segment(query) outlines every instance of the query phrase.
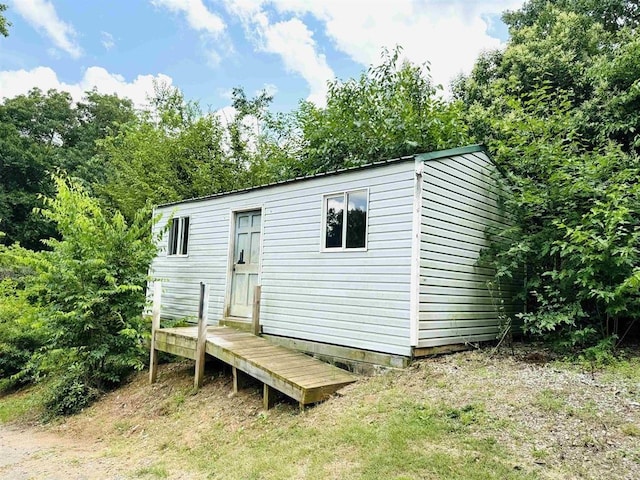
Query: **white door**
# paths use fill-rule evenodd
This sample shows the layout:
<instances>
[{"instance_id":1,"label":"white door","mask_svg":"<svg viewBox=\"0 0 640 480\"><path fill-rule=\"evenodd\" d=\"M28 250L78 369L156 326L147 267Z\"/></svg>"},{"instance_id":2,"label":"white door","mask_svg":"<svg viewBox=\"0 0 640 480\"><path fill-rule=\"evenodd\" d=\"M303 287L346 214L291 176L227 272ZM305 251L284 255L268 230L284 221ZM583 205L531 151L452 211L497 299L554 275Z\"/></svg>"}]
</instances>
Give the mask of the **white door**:
<instances>
[{"instance_id":1,"label":"white door","mask_svg":"<svg viewBox=\"0 0 640 480\"><path fill-rule=\"evenodd\" d=\"M236 213L234 252L229 315L235 317L251 317L254 287L258 284L258 280L260 260L261 218L261 210L246 212Z\"/></svg>"}]
</instances>

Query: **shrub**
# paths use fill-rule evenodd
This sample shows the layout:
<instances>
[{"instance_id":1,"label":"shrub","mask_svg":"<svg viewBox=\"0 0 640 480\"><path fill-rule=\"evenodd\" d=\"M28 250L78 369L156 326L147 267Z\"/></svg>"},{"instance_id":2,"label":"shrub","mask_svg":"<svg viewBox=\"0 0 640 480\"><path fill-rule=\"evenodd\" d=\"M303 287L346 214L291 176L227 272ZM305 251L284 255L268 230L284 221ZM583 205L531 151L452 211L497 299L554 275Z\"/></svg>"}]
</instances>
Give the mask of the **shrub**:
<instances>
[{"instance_id":1,"label":"shrub","mask_svg":"<svg viewBox=\"0 0 640 480\"><path fill-rule=\"evenodd\" d=\"M507 232L514 241L496 254L496 269L500 277L515 278L525 273L524 292L528 311L522 316L525 328L536 335L560 337L564 346L586 347L625 331L625 327L640 316L640 184L636 181L640 176L640 159L633 154L623 152L619 146L608 144L598 148L584 145L576 129L566 97L547 94L543 91L524 102L512 99L508 101L510 112L493 120L495 136L489 143L497 161L509 174L513 194L506 202L506 208L516 217L516 227Z\"/></svg>"},{"instance_id":2,"label":"shrub","mask_svg":"<svg viewBox=\"0 0 640 480\"><path fill-rule=\"evenodd\" d=\"M65 178L54 176L57 194L54 198L45 198L41 214L56 225L60 239L49 239L46 243L50 250L35 253L16 246L0 249L0 299L0 376L5 377L5 386L31 380L46 379L49 391L46 405L51 415L74 413L88 405L100 391L116 385L135 369L142 369L146 355L145 326L142 317L146 296L147 271L157 251L151 235L152 220L148 209L140 211L130 226L119 212L108 213L78 185Z\"/></svg>"},{"instance_id":3,"label":"shrub","mask_svg":"<svg viewBox=\"0 0 640 480\"><path fill-rule=\"evenodd\" d=\"M52 251L41 253L49 258L37 279L41 312L47 318L52 332L51 348L73 350L73 363L68 367L82 372L82 382L74 380L62 382L60 387L65 391L88 394L92 388L103 389L117 384L134 369L141 369L146 351L143 339L145 327L141 316L145 303L145 288L149 266L157 251L151 236L151 220L148 210L139 211L130 226L119 212L109 215L79 186L64 178L54 177L57 193L56 198L44 199L45 206L41 213L56 224L61 240L51 239L46 242ZM79 385L85 385L87 389L80 389Z\"/></svg>"}]
</instances>

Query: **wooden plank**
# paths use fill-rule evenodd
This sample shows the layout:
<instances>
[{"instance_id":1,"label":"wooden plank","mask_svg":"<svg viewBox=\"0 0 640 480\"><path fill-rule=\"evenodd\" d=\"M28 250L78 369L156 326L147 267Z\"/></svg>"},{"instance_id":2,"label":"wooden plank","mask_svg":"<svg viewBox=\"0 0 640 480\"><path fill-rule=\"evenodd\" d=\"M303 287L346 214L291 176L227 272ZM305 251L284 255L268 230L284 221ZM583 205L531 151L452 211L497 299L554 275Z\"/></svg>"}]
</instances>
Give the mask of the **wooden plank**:
<instances>
[{"instance_id":1,"label":"wooden plank","mask_svg":"<svg viewBox=\"0 0 640 480\"><path fill-rule=\"evenodd\" d=\"M322 375L335 377L343 373L343 371L318 361L318 364L298 364L292 365L290 361L288 364L268 363L264 361L263 365L268 368L281 375L285 375L290 379L300 378L311 375Z\"/></svg>"},{"instance_id":2,"label":"wooden plank","mask_svg":"<svg viewBox=\"0 0 640 480\"><path fill-rule=\"evenodd\" d=\"M252 316L252 324L251 333L256 336L260 335L261 332L260 321L261 291L261 285L256 285L254 289L253 301Z\"/></svg>"},{"instance_id":3,"label":"wooden plank","mask_svg":"<svg viewBox=\"0 0 640 480\"><path fill-rule=\"evenodd\" d=\"M421 357L439 355L448 353L452 353L462 351L469 350L470 346L466 344L457 344L453 345L446 345L433 347L415 348L414 351L414 357Z\"/></svg>"},{"instance_id":4,"label":"wooden plank","mask_svg":"<svg viewBox=\"0 0 640 480\"><path fill-rule=\"evenodd\" d=\"M291 352L276 352L266 351L262 353L257 352L247 355L241 352L238 352L238 356L240 356L249 360L255 361L265 365L280 361L287 362L297 362L297 358L291 356Z\"/></svg>"},{"instance_id":5,"label":"wooden plank","mask_svg":"<svg viewBox=\"0 0 640 480\"><path fill-rule=\"evenodd\" d=\"M359 349L328 344L304 340L272 335L265 335L269 340L285 347L313 354L325 355L336 358L366 363L402 368L408 366L408 358L400 356L375 352Z\"/></svg>"},{"instance_id":6,"label":"wooden plank","mask_svg":"<svg viewBox=\"0 0 640 480\"><path fill-rule=\"evenodd\" d=\"M347 383L328 386L322 386L310 389L305 390L305 395L300 403L307 404L315 403L326 400L328 398L340 389L353 382Z\"/></svg>"},{"instance_id":7,"label":"wooden plank","mask_svg":"<svg viewBox=\"0 0 640 480\"><path fill-rule=\"evenodd\" d=\"M160 281L155 281L154 286L152 312L152 324L151 335L149 379L150 383L155 383L157 379L158 359L158 352L156 348L156 333L160 328L161 302L161 297L162 285Z\"/></svg>"},{"instance_id":8,"label":"wooden plank","mask_svg":"<svg viewBox=\"0 0 640 480\"><path fill-rule=\"evenodd\" d=\"M195 360L195 349L188 349L184 347L180 347L174 345L157 342L156 347L157 350L190 359Z\"/></svg>"},{"instance_id":9,"label":"wooden plank","mask_svg":"<svg viewBox=\"0 0 640 480\"><path fill-rule=\"evenodd\" d=\"M204 378L205 357L206 349L207 323L209 296L209 285L201 282L200 285L200 298L198 320L198 331L196 349L195 355L196 359L194 379L194 387L199 388L202 386Z\"/></svg>"},{"instance_id":10,"label":"wooden plank","mask_svg":"<svg viewBox=\"0 0 640 480\"><path fill-rule=\"evenodd\" d=\"M343 386L356 380L348 373L300 353L271 343L264 339L226 327L208 327L204 351L232 366L234 374L234 391L242 388L243 380L248 375L266 384L264 408L270 408L273 404L276 390L300 402L301 407L307 403L313 403L324 399ZM196 358L197 339L192 336L197 329L190 327L158 330L157 349L189 358ZM309 394L305 385L311 385L314 391ZM191 349L179 344L189 344Z\"/></svg>"},{"instance_id":11,"label":"wooden plank","mask_svg":"<svg viewBox=\"0 0 640 480\"><path fill-rule=\"evenodd\" d=\"M346 382L347 383L353 383L354 379L346 377L328 374L316 373L290 379L305 389L321 385L328 385Z\"/></svg>"}]
</instances>

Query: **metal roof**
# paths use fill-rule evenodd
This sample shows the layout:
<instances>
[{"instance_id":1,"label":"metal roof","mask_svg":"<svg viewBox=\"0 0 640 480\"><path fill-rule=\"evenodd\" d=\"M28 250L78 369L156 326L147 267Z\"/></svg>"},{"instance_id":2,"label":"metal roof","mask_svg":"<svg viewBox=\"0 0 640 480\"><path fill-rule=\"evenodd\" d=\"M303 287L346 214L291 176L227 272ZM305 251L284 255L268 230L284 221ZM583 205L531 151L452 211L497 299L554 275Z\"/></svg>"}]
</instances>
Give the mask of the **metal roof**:
<instances>
[{"instance_id":1,"label":"metal roof","mask_svg":"<svg viewBox=\"0 0 640 480\"><path fill-rule=\"evenodd\" d=\"M196 202L230 195L239 194L251 191L268 188L279 185L283 185L317 178L337 175L347 172L356 171L379 167L398 162L412 160L427 161L469 153L480 152L486 152L486 148L482 145L477 144L468 146L400 157L386 160L378 161L363 165L351 167L313 174L251 187L223 192L197 197L159 204L156 208L171 206L186 203Z\"/></svg>"}]
</instances>

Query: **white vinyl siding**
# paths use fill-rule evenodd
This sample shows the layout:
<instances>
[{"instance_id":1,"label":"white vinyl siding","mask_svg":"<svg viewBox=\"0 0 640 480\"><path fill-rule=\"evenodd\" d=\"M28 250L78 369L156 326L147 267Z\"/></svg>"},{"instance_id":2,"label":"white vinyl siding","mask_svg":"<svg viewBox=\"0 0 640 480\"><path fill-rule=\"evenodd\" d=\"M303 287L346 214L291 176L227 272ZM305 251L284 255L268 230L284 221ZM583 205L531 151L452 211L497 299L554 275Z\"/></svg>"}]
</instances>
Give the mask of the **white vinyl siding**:
<instances>
[{"instance_id":1,"label":"white vinyl siding","mask_svg":"<svg viewBox=\"0 0 640 480\"><path fill-rule=\"evenodd\" d=\"M507 221L499 206L499 174L483 152L475 152L452 157L426 161L424 165L422 200L420 264L418 347L427 347L495 339L500 331L496 305L500 300L500 295L489 288L487 283L493 280L493 270L478 265L479 254L488 246L487 229L493 227L504 227ZM517 309L507 285L507 291L502 293L507 314Z\"/></svg>"},{"instance_id":2,"label":"white vinyl siding","mask_svg":"<svg viewBox=\"0 0 640 480\"><path fill-rule=\"evenodd\" d=\"M157 208L157 213L164 217L156 226L156 232L163 228L169 216L189 216L189 255L178 262L163 255L157 256L152 265L152 274L163 281L162 315L170 318L195 317L197 313L198 285L200 281L210 284L209 318L214 324L222 317L226 293L230 231L232 211L248 208L263 208L262 255L260 278L262 293L260 318L264 333L406 356L411 354L409 335L409 305L414 162L409 159L371 168L299 181ZM323 252L321 246L323 234L323 204L325 196L332 192L368 191L368 224L366 249Z\"/></svg>"}]
</instances>

